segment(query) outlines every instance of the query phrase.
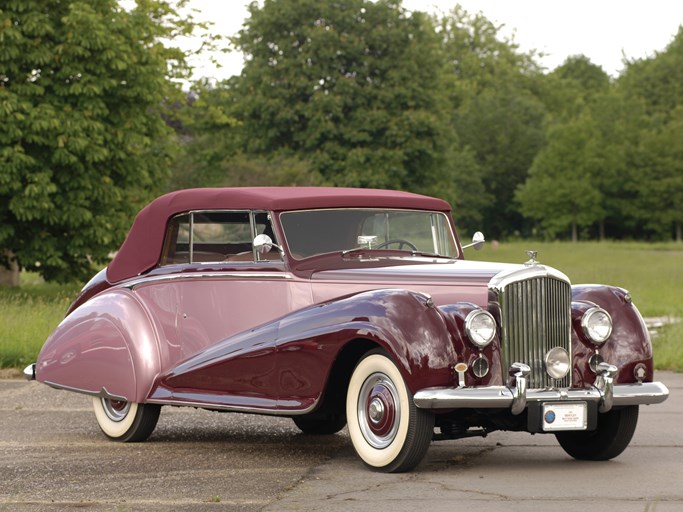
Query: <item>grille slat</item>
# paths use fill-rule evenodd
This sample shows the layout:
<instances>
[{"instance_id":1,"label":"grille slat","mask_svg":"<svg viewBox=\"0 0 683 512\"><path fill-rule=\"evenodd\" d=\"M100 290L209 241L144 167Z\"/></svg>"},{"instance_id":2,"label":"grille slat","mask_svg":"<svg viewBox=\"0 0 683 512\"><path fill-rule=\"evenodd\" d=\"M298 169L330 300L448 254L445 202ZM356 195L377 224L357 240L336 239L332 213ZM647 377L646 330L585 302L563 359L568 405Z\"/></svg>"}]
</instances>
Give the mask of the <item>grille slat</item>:
<instances>
[{"instance_id":1,"label":"grille slat","mask_svg":"<svg viewBox=\"0 0 683 512\"><path fill-rule=\"evenodd\" d=\"M513 362L523 362L531 367L528 386L532 388L567 387L571 384L571 372L562 380L553 380L546 374L544 359L547 352L554 347L561 347L571 354L570 322L571 318L571 288L569 283L553 277L544 276L531 278L507 283L505 287L496 291L501 315L501 344L505 368L509 368Z\"/></svg>"}]
</instances>

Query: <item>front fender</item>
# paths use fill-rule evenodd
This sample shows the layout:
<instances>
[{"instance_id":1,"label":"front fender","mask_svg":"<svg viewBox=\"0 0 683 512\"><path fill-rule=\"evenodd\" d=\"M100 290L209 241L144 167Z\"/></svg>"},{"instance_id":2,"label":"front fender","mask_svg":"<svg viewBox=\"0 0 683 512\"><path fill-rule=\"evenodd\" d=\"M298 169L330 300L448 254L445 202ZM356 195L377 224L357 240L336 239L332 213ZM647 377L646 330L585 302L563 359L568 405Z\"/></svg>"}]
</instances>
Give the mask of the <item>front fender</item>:
<instances>
[{"instance_id":1,"label":"front fender","mask_svg":"<svg viewBox=\"0 0 683 512\"><path fill-rule=\"evenodd\" d=\"M625 289L599 285L574 285L572 289L572 320L573 326L572 345L575 361L575 373L574 384L580 386L591 385L595 379L595 374L588 368L588 358L597 351L607 363L617 366L619 370L614 382L623 383L632 383L637 381L634 372L636 365L643 364L646 372L642 381L649 382L653 381L653 356L650 336L642 317ZM580 323L583 312L593 305L597 305L606 310L612 318L613 324L612 334L598 350L583 334Z\"/></svg>"},{"instance_id":2,"label":"front fender","mask_svg":"<svg viewBox=\"0 0 683 512\"><path fill-rule=\"evenodd\" d=\"M156 333L146 312L131 290L124 289L113 289L96 296L76 309L64 319L46 341L38 357L36 368L36 379L51 386L96 395L110 396L136 402L143 402L159 369L158 345Z\"/></svg>"},{"instance_id":3,"label":"front fender","mask_svg":"<svg viewBox=\"0 0 683 512\"><path fill-rule=\"evenodd\" d=\"M452 366L457 362L457 353L443 314L426 295L402 289L379 289L360 293L326 302L297 312L282 319L280 323L278 337L278 365L281 372L299 376L296 381L297 389L281 389L285 395L305 393L318 394L323 388L332 363L342 349L360 340L368 340L387 351L397 365L412 392L431 386L453 384Z\"/></svg>"}]
</instances>

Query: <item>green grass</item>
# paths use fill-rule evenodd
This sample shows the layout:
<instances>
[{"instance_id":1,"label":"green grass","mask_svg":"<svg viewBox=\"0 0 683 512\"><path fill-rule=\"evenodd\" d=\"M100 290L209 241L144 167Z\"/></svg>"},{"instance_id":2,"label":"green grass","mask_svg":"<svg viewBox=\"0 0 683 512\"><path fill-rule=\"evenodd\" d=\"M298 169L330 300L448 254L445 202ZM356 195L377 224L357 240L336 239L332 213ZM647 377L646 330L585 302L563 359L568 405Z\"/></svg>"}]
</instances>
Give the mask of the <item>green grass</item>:
<instances>
[{"instance_id":1,"label":"green grass","mask_svg":"<svg viewBox=\"0 0 683 512\"><path fill-rule=\"evenodd\" d=\"M565 272L573 283L601 283L623 287L630 291L637 306L644 316L670 316L683 319L683 244L662 244L602 242L577 243L520 241L495 245L488 242L482 251L466 250L467 259L521 263L527 260L526 249L538 250L537 260ZM61 320L70 303L77 295L80 285L60 285L44 282L33 274L24 274L20 289L0 288L0 368L21 368L34 361L45 339ZM661 328L653 341L656 368L683 371L683 322Z\"/></svg>"},{"instance_id":2,"label":"green grass","mask_svg":"<svg viewBox=\"0 0 683 512\"><path fill-rule=\"evenodd\" d=\"M0 368L22 368L35 360L38 352L47 337L63 318L68 306L78 293L79 285L62 285L51 283L45 283L35 275L25 273L22 277L22 286L17 289L0 287Z\"/></svg>"}]
</instances>

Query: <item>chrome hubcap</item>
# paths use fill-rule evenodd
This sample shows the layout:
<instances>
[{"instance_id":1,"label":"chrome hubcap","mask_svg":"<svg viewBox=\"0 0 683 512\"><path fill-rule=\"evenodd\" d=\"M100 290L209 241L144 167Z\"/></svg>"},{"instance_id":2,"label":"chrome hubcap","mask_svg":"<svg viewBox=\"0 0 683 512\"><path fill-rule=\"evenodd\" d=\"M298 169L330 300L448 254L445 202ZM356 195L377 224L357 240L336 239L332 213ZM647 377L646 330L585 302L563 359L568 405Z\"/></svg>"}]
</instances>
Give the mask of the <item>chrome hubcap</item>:
<instances>
[{"instance_id":1,"label":"chrome hubcap","mask_svg":"<svg viewBox=\"0 0 683 512\"><path fill-rule=\"evenodd\" d=\"M384 415L384 406L381 400L374 398L370 404L369 409L369 415L370 421L374 424L379 423L382 419Z\"/></svg>"},{"instance_id":2,"label":"chrome hubcap","mask_svg":"<svg viewBox=\"0 0 683 512\"><path fill-rule=\"evenodd\" d=\"M101 398L103 409L106 415L111 421L118 422L122 421L127 415L130 409L130 402L109 399L105 398Z\"/></svg>"},{"instance_id":3,"label":"chrome hubcap","mask_svg":"<svg viewBox=\"0 0 683 512\"><path fill-rule=\"evenodd\" d=\"M383 449L390 445L398 432L400 413L400 398L397 390L393 382L387 375L378 372L370 375L362 385L358 398L357 410L360 429L366 441L373 447L377 449Z\"/></svg>"}]
</instances>

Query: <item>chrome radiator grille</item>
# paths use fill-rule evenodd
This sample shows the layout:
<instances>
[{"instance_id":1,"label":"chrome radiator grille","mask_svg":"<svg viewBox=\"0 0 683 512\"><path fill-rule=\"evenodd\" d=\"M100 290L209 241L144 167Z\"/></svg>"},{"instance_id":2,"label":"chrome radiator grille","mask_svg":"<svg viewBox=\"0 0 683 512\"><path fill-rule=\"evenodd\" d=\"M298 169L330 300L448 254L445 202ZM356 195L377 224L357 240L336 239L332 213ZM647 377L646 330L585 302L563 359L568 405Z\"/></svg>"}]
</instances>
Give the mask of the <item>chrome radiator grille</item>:
<instances>
[{"instance_id":1,"label":"chrome radiator grille","mask_svg":"<svg viewBox=\"0 0 683 512\"><path fill-rule=\"evenodd\" d=\"M567 376L560 380L552 380L545 370L544 356L552 347L563 347L571 356L571 287L569 283L553 277L542 276L510 282L502 288L494 291L500 308L501 334L501 345L504 367L508 369L513 362L523 362L531 367L528 388L569 387L571 382L571 369Z\"/></svg>"}]
</instances>

